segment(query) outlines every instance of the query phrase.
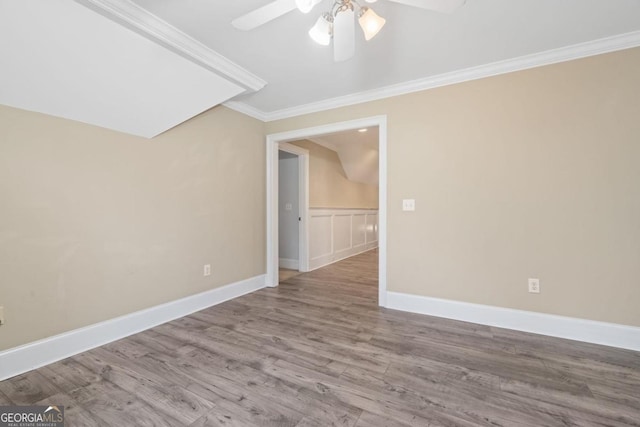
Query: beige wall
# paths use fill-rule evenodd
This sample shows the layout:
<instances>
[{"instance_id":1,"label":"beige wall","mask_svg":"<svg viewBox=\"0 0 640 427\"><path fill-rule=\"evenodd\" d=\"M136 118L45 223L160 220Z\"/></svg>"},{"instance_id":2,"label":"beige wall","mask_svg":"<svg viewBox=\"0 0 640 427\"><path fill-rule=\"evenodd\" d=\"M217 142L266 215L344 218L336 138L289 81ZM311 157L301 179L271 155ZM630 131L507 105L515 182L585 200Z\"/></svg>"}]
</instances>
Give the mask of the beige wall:
<instances>
[{"instance_id":1,"label":"beige wall","mask_svg":"<svg viewBox=\"0 0 640 427\"><path fill-rule=\"evenodd\" d=\"M351 181L347 177L340 161L338 154L334 151L308 140L290 142L309 151L309 203L311 208L353 208L378 209L378 186L369 185Z\"/></svg>"},{"instance_id":2,"label":"beige wall","mask_svg":"<svg viewBox=\"0 0 640 427\"><path fill-rule=\"evenodd\" d=\"M0 305L4 306L8 324L0 327L0 350L264 273L265 223L265 164L264 131L271 133L380 114L388 114L388 290L640 326L640 83L640 49L634 49L264 124L222 107L210 111L154 139L147 140L44 115L0 106ZM543 293L534 296L526 292L526 278L539 276ZM401 212L401 198L417 198L417 212ZM202 265L212 263L213 276L202 278Z\"/></svg>"},{"instance_id":3,"label":"beige wall","mask_svg":"<svg viewBox=\"0 0 640 427\"><path fill-rule=\"evenodd\" d=\"M381 114L388 114L388 290L393 291L640 326L640 63L640 48L519 72L270 123L266 125L267 134ZM540 277L542 293L538 295L527 294L527 277ZM417 212L401 212L402 198L416 198Z\"/></svg>"},{"instance_id":4,"label":"beige wall","mask_svg":"<svg viewBox=\"0 0 640 427\"><path fill-rule=\"evenodd\" d=\"M7 324L0 327L1 350L265 273L265 155L263 123L222 107L211 110L151 140L142 139L66 120L0 106L0 305L4 305ZM212 264L212 276L205 278L202 273L205 263Z\"/></svg>"}]
</instances>

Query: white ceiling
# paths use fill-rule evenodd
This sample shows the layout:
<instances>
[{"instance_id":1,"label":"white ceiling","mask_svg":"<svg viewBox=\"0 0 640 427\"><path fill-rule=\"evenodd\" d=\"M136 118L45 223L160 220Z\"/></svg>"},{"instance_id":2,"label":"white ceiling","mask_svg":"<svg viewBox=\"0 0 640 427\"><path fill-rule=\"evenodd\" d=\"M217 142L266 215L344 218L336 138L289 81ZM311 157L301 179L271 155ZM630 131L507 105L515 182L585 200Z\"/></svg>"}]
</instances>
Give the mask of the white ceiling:
<instances>
[{"instance_id":1,"label":"white ceiling","mask_svg":"<svg viewBox=\"0 0 640 427\"><path fill-rule=\"evenodd\" d=\"M248 33L233 28L230 21L271 1L265 0L0 0L0 104L71 119L150 138L234 96L232 103L225 104L266 121L427 88L640 45L640 0L467 0L467 4L450 15L437 13L380 0L372 6L388 23L372 41L366 43L358 29L355 56L346 62L334 63L331 47L318 46L307 35L307 30L324 10L328 9L332 0L324 0L308 15L296 10Z\"/></svg>"},{"instance_id":2,"label":"white ceiling","mask_svg":"<svg viewBox=\"0 0 640 427\"><path fill-rule=\"evenodd\" d=\"M245 32L233 28L230 23L233 19L267 3L271 0L132 0L239 65L267 81L267 86L260 91L235 97L242 103L266 113L433 76L618 35L640 30L640 0L468 0L466 5L450 15L427 11L381 0L371 5L377 13L387 19L387 24L373 40L365 42L358 28L355 57L343 63L333 63L331 48L317 45L307 36L307 32L322 11L327 10L332 0L324 0L310 13L305 15L296 10L253 31Z\"/></svg>"},{"instance_id":3,"label":"white ceiling","mask_svg":"<svg viewBox=\"0 0 640 427\"><path fill-rule=\"evenodd\" d=\"M0 104L66 118L144 137L153 137L214 106L244 91L245 87L227 79L195 63L77 3L67 0L0 0Z\"/></svg>"}]
</instances>

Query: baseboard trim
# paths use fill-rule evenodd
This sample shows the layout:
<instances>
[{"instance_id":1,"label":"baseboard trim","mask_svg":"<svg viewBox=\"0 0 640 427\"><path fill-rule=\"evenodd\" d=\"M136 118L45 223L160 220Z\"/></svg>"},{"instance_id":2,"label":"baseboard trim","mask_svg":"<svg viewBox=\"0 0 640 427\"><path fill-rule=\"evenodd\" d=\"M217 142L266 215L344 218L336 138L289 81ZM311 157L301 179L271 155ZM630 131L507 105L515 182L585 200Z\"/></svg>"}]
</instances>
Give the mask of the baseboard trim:
<instances>
[{"instance_id":1,"label":"baseboard trim","mask_svg":"<svg viewBox=\"0 0 640 427\"><path fill-rule=\"evenodd\" d=\"M378 247L378 242L377 241L366 244L363 244L350 249L312 259L310 262L310 267L309 271L312 271L357 255L367 252Z\"/></svg>"},{"instance_id":2,"label":"baseboard trim","mask_svg":"<svg viewBox=\"0 0 640 427\"><path fill-rule=\"evenodd\" d=\"M282 268L293 270L299 270L299 261L294 259L291 259L279 258L279 267Z\"/></svg>"},{"instance_id":3,"label":"baseboard trim","mask_svg":"<svg viewBox=\"0 0 640 427\"><path fill-rule=\"evenodd\" d=\"M4 380L77 354L123 338L203 309L255 291L265 287L266 275L260 275L214 289L95 324L50 337L0 352L0 381Z\"/></svg>"},{"instance_id":4,"label":"baseboard trim","mask_svg":"<svg viewBox=\"0 0 640 427\"><path fill-rule=\"evenodd\" d=\"M498 327L591 343L633 350L640 351L640 327L636 327L555 315L513 309L469 303L414 295L394 292L387 292L387 308Z\"/></svg>"}]
</instances>

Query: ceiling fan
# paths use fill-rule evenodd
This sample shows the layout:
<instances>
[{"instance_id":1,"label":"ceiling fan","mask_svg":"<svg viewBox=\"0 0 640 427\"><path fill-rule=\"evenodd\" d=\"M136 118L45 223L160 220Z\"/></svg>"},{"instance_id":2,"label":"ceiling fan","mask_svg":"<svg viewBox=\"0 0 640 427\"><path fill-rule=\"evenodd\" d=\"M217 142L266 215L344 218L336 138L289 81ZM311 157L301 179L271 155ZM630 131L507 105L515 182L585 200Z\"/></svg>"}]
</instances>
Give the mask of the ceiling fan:
<instances>
[{"instance_id":1,"label":"ceiling fan","mask_svg":"<svg viewBox=\"0 0 640 427\"><path fill-rule=\"evenodd\" d=\"M367 41L373 38L385 24L386 20L375 13L370 7L361 5L359 0L332 0L331 9L320 16L313 27L309 31L309 35L317 44L328 45L333 41L335 62L344 61L352 57L355 52L355 18L357 10L358 22ZM296 9L303 13L308 13L323 0L275 0L232 21L232 25L237 29L249 31ZM393 2L424 9L447 13L450 13L466 3L466 0L388 0ZM378 0L363 0L367 3L374 3Z\"/></svg>"}]
</instances>

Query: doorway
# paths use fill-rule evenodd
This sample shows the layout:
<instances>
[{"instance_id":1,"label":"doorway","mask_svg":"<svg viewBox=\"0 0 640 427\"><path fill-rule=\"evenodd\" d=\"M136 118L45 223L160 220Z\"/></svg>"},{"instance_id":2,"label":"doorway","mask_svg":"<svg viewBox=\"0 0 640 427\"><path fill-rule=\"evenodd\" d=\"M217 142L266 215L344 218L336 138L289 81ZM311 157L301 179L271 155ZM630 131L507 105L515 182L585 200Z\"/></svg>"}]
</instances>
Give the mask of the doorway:
<instances>
[{"instance_id":1,"label":"doorway","mask_svg":"<svg viewBox=\"0 0 640 427\"><path fill-rule=\"evenodd\" d=\"M294 145L283 142L278 144L278 249L279 278L283 280L294 275L294 272L308 272L307 249L308 234L307 230L308 192L308 170L309 158L308 151Z\"/></svg>"},{"instance_id":2,"label":"doorway","mask_svg":"<svg viewBox=\"0 0 640 427\"><path fill-rule=\"evenodd\" d=\"M387 120L386 116L376 116L368 118L342 122L268 135L266 139L267 151L267 263L267 274L266 285L273 287L278 286L279 280L279 213L278 209L279 201L279 154L281 144L291 141L313 138L315 136L370 127L378 128L379 154L379 189L378 238L379 242L378 259L379 268L378 273L378 302L380 306L386 306L387 225ZM307 208L302 212L301 220L305 230L308 216L308 199ZM305 249L307 249L308 236L305 245ZM300 262L305 258L299 257Z\"/></svg>"}]
</instances>

